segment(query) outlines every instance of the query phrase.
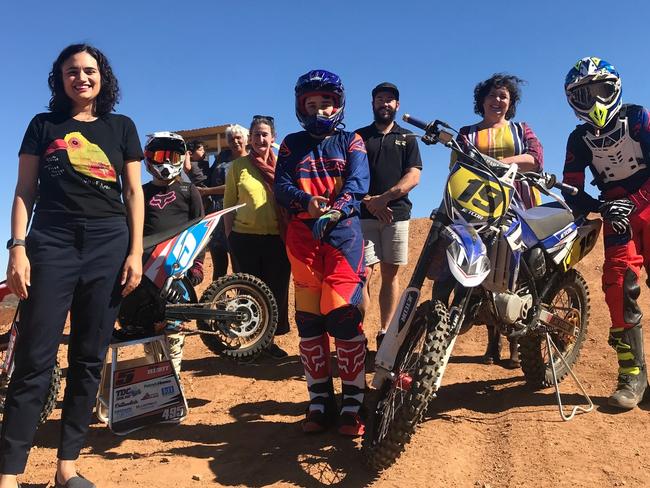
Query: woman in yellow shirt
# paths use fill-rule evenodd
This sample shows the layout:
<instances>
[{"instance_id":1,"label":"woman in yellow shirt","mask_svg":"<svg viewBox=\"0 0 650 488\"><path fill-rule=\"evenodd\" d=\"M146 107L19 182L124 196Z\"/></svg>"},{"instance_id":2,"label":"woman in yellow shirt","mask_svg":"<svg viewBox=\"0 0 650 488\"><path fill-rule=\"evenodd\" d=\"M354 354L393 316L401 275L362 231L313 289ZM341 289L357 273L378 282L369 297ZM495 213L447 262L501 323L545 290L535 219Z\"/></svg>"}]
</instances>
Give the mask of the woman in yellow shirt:
<instances>
[{"instance_id":1,"label":"woman in yellow shirt","mask_svg":"<svg viewBox=\"0 0 650 488\"><path fill-rule=\"evenodd\" d=\"M273 190L276 161L272 148L276 136L273 117L268 116L254 116L250 127L249 142L252 151L247 155L234 160L227 176L224 197L224 208L243 203L247 204L234 214L226 214L225 227L231 251L235 258L238 272L249 273L263 280L275 295L279 310L278 324L276 335L283 335L289 332L288 311L288 290L290 274L290 267L283 239L286 226L282 211L276 205ZM278 347L274 342L265 351L271 356L277 358L287 357L287 353Z\"/></svg>"}]
</instances>

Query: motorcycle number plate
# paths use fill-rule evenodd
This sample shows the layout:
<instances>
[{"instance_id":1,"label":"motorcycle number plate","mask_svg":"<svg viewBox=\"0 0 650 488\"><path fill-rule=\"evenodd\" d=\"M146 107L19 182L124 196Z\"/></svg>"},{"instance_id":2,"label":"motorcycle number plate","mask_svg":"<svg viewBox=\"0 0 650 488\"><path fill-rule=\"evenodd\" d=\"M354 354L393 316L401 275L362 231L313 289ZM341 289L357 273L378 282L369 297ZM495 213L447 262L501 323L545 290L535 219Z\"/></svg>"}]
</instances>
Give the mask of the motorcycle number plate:
<instances>
[{"instance_id":1,"label":"motorcycle number plate","mask_svg":"<svg viewBox=\"0 0 650 488\"><path fill-rule=\"evenodd\" d=\"M482 174L478 171L472 171L462 166L458 165L450 176L448 182L448 190L451 197L458 206L476 215L483 217L500 217L509 206L511 195L510 187L504 186L505 194L505 201L499 185L496 181L491 181L490 177Z\"/></svg>"}]
</instances>

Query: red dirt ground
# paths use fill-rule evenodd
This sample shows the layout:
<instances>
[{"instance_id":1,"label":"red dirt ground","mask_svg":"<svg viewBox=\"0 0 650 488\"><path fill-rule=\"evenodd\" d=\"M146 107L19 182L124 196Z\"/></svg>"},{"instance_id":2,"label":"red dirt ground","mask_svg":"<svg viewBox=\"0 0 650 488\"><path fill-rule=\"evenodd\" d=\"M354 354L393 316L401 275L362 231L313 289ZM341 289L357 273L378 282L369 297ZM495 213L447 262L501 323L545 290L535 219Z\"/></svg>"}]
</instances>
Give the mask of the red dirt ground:
<instances>
[{"instance_id":1,"label":"red dirt ground","mask_svg":"<svg viewBox=\"0 0 650 488\"><path fill-rule=\"evenodd\" d=\"M565 424L559 417L552 388L532 393L524 387L522 372L479 364L478 360L484 349L484 328L478 327L460 337L437 399L432 404L418 432L396 465L374 478L362 465L359 442L344 440L332 433L307 438L299 432L307 395L297 353L295 327L290 334L276 341L290 353L289 359L278 363L265 358L256 364L240 365L213 356L196 336L186 341L183 380L191 415L181 425L151 427L123 437L114 436L102 423L93 424L78 468L100 486L175 488L210 486L260 486L529 487L643 487L650 486L650 404L645 404L630 412L614 413L605 404L616 380L615 355L607 345L608 313L600 287L602 249L599 245L578 267L590 284L592 307L589 334L576 371L598 408ZM27 487L43 487L52 481L60 420L60 404L39 431L22 484ZM411 259L413 263L430 224L425 219L412 221ZM562 385L566 402L580 402L576 387L568 380ZM369 337L374 339L378 318L377 310L371 310L365 326ZM0 323L10 322L10 311L0 309ZM644 287L642 301L644 310L649 310L648 293ZM406 283L412 266L402 272L402 282ZM60 357L65 364L65 344L60 349Z\"/></svg>"}]
</instances>

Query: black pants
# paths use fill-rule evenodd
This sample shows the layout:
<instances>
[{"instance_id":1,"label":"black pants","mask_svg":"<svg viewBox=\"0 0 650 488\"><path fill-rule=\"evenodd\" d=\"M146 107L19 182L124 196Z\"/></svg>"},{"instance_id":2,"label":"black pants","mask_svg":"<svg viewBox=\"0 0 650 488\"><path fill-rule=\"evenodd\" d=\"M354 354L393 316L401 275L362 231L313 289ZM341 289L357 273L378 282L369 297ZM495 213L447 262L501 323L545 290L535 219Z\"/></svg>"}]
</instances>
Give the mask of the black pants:
<instances>
[{"instance_id":1,"label":"black pants","mask_svg":"<svg viewBox=\"0 0 650 488\"><path fill-rule=\"evenodd\" d=\"M225 235L223 220L220 220L216 228L208 245L211 257L213 268L212 281L216 281L221 277L226 275L228 270L228 260L229 250L228 241ZM233 262L233 268L235 267Z\"/></svg>"},{"instance_id":2,"label":"black pants","mask_svg":"<svg viewBox=\"0 0 650 488\"><path fill-rule=\"evenodd\" d=\"M27 238L27 250L31 266L31 285L28 290L29 296L20 306L20 318L15 356L15 367L9 386L5 405L0 444L0 474L18 474L23 473L36 431L39 417L48 392L51 376L68 311L70 311L70 329L67 378L63 404L58 459L75 461L84 443L97 393L102 367L110 341L121 299L120 273L128 249L129 235L125 217L95 219L47 218L37 216Z\"/></svg>"},{"instance_id":3,"label":"black pants","mask_svg":"<svg viewBox=\"0 0 650 488\"><path fill-rule=\"evenodd\" d=\"M287 257L284 243L278 235L262 235L238 233L233 231L229 237L230 250L235 259L236 271L251 274L263 280L269 287L275 296L279 310L279 315L276 335L282 335L289 332L288 309L288 291L290 275L290 264Z\"/></svg>"}]
</instances>

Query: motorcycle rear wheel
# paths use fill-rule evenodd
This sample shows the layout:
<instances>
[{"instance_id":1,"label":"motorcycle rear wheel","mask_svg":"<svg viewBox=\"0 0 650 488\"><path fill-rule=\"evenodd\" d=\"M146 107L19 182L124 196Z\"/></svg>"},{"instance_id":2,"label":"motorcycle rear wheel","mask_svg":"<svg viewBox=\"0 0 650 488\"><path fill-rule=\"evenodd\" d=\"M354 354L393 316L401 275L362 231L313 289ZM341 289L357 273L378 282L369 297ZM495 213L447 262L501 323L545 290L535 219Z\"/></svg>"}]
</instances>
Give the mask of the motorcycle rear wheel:
<instances>
[{"instance_id":1,"label":"motorcycle rear wheel","mask_svg":"<svg viewBox=\"0 0 650 488\"><path fill-rule=\"evenodd\" d=\"M368 420L362 446L366 462L371 469L378 471L388 468L396 461L411 439L431 399L435 393L439 383L438 379L443 372L448 358L447 351L452 339L447 309L442 302L426 301L419 306L411 323L409 332L398 352L394 366L395 380L388 379L376 393L370 403ZM410 384L406 384L407 377Z\"/></svg>"},{"instance_id":2,"label":"motorcycle rear wheel","mask_svg":"<svg viewBox=\"0 0 650 488\"><path fill-rule=\"evenodd\" d=\"M272 291L263 281L252 275L240 273L225 276L214 282L205 290L200 300L201 303L209 303L211 308L243 312L247 318L241 323L227 323L214 320L196 320L199 330L212 332L217 334L200 334L204 344L215 354L239 360L251 359L256 356L270 344L275 334L278 320L278 306Z\"/></svg>"},{"instance_id":3,"label":"motorcycle rear wheel","mask_svg":"<svg viewBox=\"0 0 650 488\"><path fill-rule=\"evenodd\" d=\"M557 334L551 332L551 337L562 353L565 360L572 369L578 360L583 344L586 339L590 308L590 300L588 286L581 274L575 270L569 270L543 299L556 313L566 310L563 318L568 321L575 321L578 328L578 333L572 342ZM519 339L519 352L522 368L527 385L535 389L545 388L553 385L553 379L549 354L544 337L539 335L527 335ZM554 363L557 374L558 383L568 375L569 370L560 359L556 358ZM575 317L574 309L578 311L580 317Z\"/></svg>"}]
</instances>

